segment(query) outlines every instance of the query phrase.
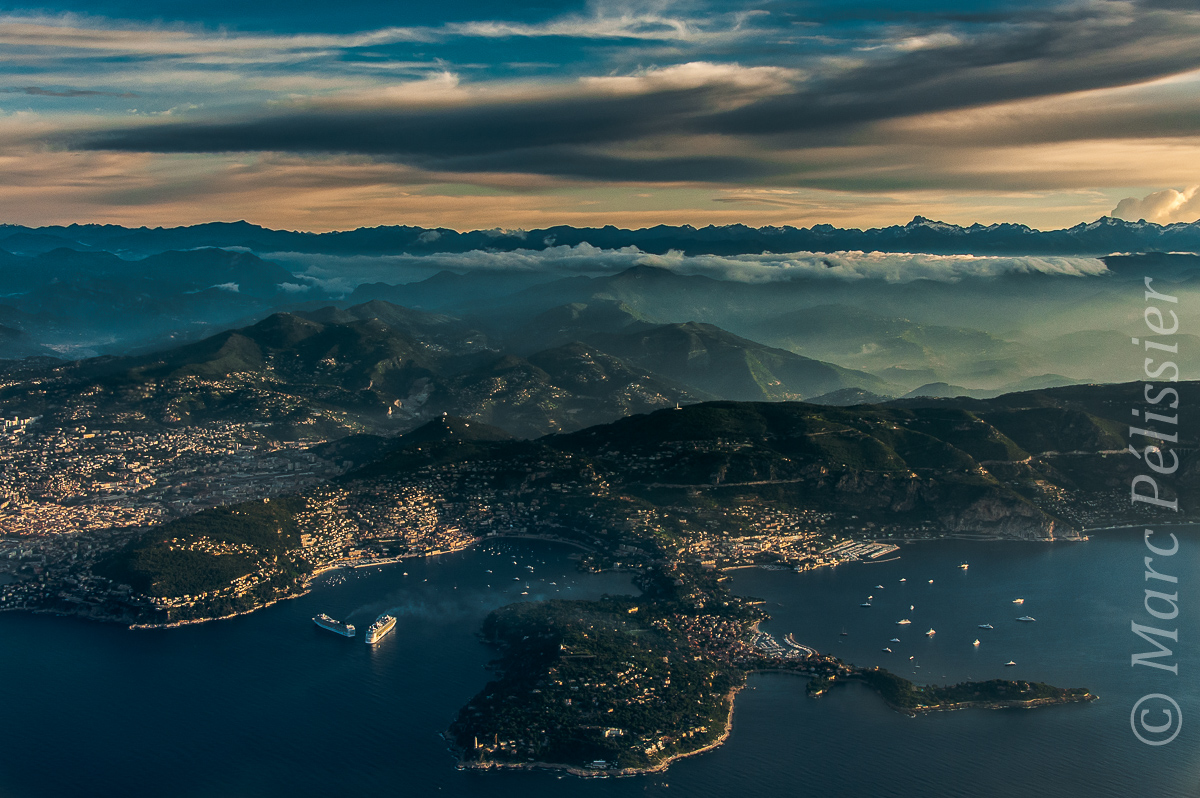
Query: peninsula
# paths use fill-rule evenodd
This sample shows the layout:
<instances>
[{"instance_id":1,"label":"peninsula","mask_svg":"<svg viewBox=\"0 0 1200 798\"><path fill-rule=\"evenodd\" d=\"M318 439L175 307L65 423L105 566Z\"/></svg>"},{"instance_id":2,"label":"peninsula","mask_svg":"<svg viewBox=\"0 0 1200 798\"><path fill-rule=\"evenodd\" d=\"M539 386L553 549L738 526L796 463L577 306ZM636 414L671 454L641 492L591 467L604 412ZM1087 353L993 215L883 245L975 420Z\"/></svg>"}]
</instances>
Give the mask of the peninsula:
<instances>
[{"instance_id":1,"label":"peninsula","mask_svg":"<svg viewBox=\"0 0 1200 798\"><path fill-rule=\"evenodd\" d=\"M858 680L877 690L892 709L909 714L974 707L1028 708L1096 699L1086 688L1065 689L1023 681L990 680L944 687L920 686L880 668L859 668L790 641L783 646L757 628L766 615L755 602L729 594L715 575L677 562L645 571L638 579L641 597L606 597L598 601L555 601L513 604L491 613L483 625L483 637L500 650L496 676L459 713L447 734L459 750L461 768L558 768L580 775L631 775L662 770L677 759L717 747L730 736L734 697L752 671L786 671L809 677L808 695L820 696L833 685Z\"/></svg>"}]
</instances>

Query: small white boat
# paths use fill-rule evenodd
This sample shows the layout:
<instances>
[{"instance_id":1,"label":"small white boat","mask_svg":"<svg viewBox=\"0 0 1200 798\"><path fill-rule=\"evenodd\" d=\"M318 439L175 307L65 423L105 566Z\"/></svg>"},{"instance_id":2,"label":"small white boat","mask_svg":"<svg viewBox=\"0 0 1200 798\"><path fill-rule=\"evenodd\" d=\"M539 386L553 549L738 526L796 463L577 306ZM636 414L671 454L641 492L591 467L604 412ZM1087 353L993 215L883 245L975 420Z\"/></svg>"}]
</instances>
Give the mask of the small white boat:
<instances>
[{"instance_id":1,"label":"small white boat","mask_svg":"<svg viewBox=\"0 0 1200 798\"><path fill-rule=\"evenodd\" d=\"M898 581L901 582L905 582L907 581L906 578L902 578Z\"/></svg>"},{"instance_id":2,"label":"small white boat","mask_svg":"<svg viewBox=\"0 0 1200 798\"><path fill-rule=\"evenodd\" d=\"M986 623L984 624L980 624L979 623L978 628L983 629L993 629L994 627L990 623Z\"/></svg>"},{"instance_id":3,"label":"small white boat","mask_svg":"<svg viewBox=\"0 0 1200 798\"><path fill-rule=\"evenodd\" d=\"M1034 622L1037 620L1030 616L1023 616L1016 619L1017 621L1022 622Z\"/></svg>"},{"instance_id":4,"label":"small white boat","mask_svg":"<svg viewBox=\"0 0 1200 798\"><path fill-rule=\"evenodd\" d=\"M1016 665L1015 661L1010 660L1009 662L1005 663L1005 666L1014 666Z\"/></svg>"},{"instance_id":5,"label":"small white boat","mask_svg":"<svg viewBox=\"0 0 1200 798\"><path fill-rule=\"evenodd\" d=\"M897 638L892 638L889 642L893 643L897 643L902 642Z\"/></svg>"},{"instance_id":6,"label":"small white boat","mask_svg":"<svg viewBox=\"0 0 1200 798\"><path fill-rule=\"evenodd\" d=\"M890 647L886 647L882 649L882 651L888 653L892 653L892 649Z\"/></svg>"},{"instance_id":7,"label":"small white boat","mask_svg":"<svg viewBox=\"0 0 1200 798\"><path fill-rule=\"evenodd\" d=\"M885 588L881 585L876 585L875 588L878 589L883 589Z\"/></svg>"},{"instance_id":8,"label":"small white boat","mask_svg":"<svg viewBox=\"0 0 1200 798\"><path fill-rule=\"evenodd\" d=\"M1012 601L1012 603L1017 604L1019 605L1024 603L1025 599L1023 598L1017 598Z\"/></svg>"},{"instance_id":9,"label":"small white boat","mask_svg":"<svg viewBox=\"0 0 1200 798\"><path fill-rule=\"evenodd\" d=\"M934 580L932 579L931 579L927 581L929 584L933 584Z\"/></svg>"},{"instance_id":10,"label":"small white boat","mask_svg":"<svg viewBox=\"0 0 1200 798\"><path fill-rule=\"evenodd\" d=\"M904 620L897 621L897 625L906 625L911 624L911 620L907 619L902 619Z\"/></svg>"},{"instance_id":11,"label":"small white boat","mask_svg":"<svg viewBox=\"0 0 1200 798\"><path fill-rule=\"evenodd\" d=\"M957 566L961 569L966 570L969 568L969 564L965 562L964 562Z\"/></svg>"},{"instance_id":12,"label":"small white boat","mask_svg":"<svg viewBox=\"0 0 1200 798\"><path fill-rule=\"evenodd\" d=\"M931 637L935 635L936 631L931 628L925 633L927 637Z\"/></svg>"},{"instance_id":13,"label":"small white boat","mask_svg":"<svg viewBox=\"0 0 1200 798\"><path fill-rule=\"evenodd\" d=\"M975 639L973 643L973 646L977 647L980 646L980 641L977 639Z\"/></svg>"},{"instance_id":14,"label":"small white boat","mask_svg":"<svg viewBox=\"0 0 1200 798\"><path fill-rule=\"evenodd\" d=\"M869 602L865 602L860 604L860 607L870 607L873 605Z\"/></svg>"}]
</instances>

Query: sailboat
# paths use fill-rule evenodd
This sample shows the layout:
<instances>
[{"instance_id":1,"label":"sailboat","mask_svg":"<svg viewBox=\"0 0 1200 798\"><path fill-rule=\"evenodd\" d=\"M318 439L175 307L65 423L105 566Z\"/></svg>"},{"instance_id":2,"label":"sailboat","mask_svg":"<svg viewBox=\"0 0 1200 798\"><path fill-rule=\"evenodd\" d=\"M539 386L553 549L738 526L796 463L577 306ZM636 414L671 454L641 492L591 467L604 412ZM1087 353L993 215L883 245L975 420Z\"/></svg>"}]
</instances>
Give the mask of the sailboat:
<instances>
[{"instance_id":1,"label":"sailboat","mask_svg":"<svg viewBox=\"0 0 1200 798\"><path fill-rule=\"evenodd\" d=\"M936 631L932 628L931 628L925 633L927 637L931 637L935 635Z\"/></svg>"}]
</instances>

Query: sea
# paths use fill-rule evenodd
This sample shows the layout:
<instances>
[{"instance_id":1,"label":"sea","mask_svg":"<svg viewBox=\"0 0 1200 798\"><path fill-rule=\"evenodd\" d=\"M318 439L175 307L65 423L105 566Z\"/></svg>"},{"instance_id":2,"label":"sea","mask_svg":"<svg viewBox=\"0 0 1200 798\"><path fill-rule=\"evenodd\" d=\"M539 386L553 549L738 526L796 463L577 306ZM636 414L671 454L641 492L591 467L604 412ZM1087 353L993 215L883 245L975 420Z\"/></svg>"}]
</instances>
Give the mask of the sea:
<instances>
[{"instance_id":1,"label":"sea","mask_svg":"<svg viewBox=\"0 0 1200 798\"><path fill-rule=\"evenodd\" d=\"M436 558L322 574L309 594L245 616L175 629L139 630L51 615L0 613L0 798L92 797L267 798L410 796L783 796L1123 798L1136 795L1197 798L1200 786L1200 527L1177 527L1179 553L1153 560L1157 571L1178 577L1179 617L1170 621L1155 620L1143 605L1146 582L1142 529L1105 531L1079 543L939 541L903 545L897 559L799 573L754 568L731 571L729 583L737 594L759 597L772 617L762 628L860 665L881 665L923 684L1007 677L1089 688L1101 698L1095 702L1026 710L967 710L910 717L889 710L871 690L850 682L817 699L806 698L804 676L756 673L736 699L732 737L719 749L675 762L666 772L630 778L583 779L550 771L460 772L442 734L460 708L493 676L486 666L496 655L477 635L486 613L510 602L634 593L629 573L581 573L567 546L535 541L497 541ZM1170 744L1149 746L1134 736L1130 715L1140 698L1163 694L1178 703L1184 722ZM1179 630L1171 660L1179 675L1131 664L1131 655L1152 648L1130 631L1132 622ZM383 611L398 617L396 631L374 647L318 629L310 619L322 612L364 628ZM1162 723L1161 699L1148 699L1147 725Z\"/></svg>"}]
</instances>

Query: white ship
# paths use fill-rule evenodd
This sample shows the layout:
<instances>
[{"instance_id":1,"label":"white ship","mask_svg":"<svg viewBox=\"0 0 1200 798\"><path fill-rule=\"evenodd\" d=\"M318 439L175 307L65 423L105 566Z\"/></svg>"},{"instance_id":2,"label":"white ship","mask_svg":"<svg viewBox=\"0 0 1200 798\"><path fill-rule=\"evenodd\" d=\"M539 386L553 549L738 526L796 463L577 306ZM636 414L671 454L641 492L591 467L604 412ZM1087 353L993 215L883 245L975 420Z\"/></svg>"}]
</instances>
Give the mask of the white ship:
<instances>
[{"instance_id":1,"label":"white ship","mask_svg":"<svg viewBox=\"0 0 1200 798\"><path fill-rule=\"evenodd\" d=\"M321 628L349 637L354 637L356 632L355 628L352 624L340 622L323 613L313 618L314 623Z\"/></svg>"},{"instance_id":2,"label":"white ship","mask_svg":"<svg viewBox=\"0 0 1200 798\"><path fill-rule=\"evenodd\" d=\"M396 621L395 617L385 614L379 617L368 629L366 633L366 640L367 644L373 644L379 641L395 628Z\"/></svg>"}]
</instances>

